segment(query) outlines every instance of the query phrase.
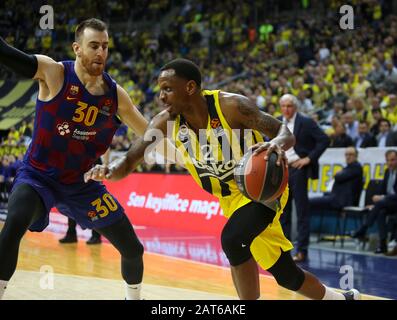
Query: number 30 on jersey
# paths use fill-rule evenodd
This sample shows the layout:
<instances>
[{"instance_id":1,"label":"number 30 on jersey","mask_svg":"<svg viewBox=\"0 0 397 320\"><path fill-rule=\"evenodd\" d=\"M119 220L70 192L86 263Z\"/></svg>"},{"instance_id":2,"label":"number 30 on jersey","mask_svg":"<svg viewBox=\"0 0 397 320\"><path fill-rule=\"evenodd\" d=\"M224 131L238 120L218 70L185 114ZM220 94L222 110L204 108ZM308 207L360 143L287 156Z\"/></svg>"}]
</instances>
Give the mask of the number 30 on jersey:
<instances>
[{"instance_id":1,"label":"number 30 on jersey","mask_svg":"<svg viewBox=\"0 0 397 320\"><path fill-rule=\"evenodd\" d=\"M78 101L77 105L79 106L78 107L75 111L74 118L73 116L72 120L78 123L83 123L87 126L91 126L95 123L98 113L98 108L95 106L88 106L88 104L80 101Z\"/></svg>"}]
</instances>

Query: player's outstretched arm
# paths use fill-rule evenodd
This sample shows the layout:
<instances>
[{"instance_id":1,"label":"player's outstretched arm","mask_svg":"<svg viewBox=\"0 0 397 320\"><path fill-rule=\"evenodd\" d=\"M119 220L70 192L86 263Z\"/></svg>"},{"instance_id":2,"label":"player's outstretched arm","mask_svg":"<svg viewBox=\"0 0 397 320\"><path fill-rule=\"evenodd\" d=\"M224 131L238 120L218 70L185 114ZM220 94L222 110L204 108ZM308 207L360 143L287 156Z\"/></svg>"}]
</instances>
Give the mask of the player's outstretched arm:
<instances>
[{"instance_id":1,"label":"player's outstretched arm","mask_svg":"<svg viewBox=\"0 0 397 320\"><path fill-rule=\"evenodd\" d=\"M167 122L170 116L167 111L163 111L154 117L149 124L143 136L136 139L132 144L130 148L124 156L113 162L109 166L103 165L97 165L84 174L85 183L91 180L100 181L106 179L112 181L120 180L130 174L144 158L145 152L150 152L155 146L163 137L166 132Z\"/></svg>"},{"instance_id":2,"label":"player's outstretched arm","mask_svg":"<svg viewBox=\"0 0 397 320\"><path fill-rule=\"evenodd\" d=\"M43 80L43 81L48 82L50 75L54 76L58 76L57 72L63 72L63 66L47 56L41 55L27 54L13 47L6 43L2 37L0 37L0 63L7 67L19 75L27 78Z\"/></svg>"}]
</instances>

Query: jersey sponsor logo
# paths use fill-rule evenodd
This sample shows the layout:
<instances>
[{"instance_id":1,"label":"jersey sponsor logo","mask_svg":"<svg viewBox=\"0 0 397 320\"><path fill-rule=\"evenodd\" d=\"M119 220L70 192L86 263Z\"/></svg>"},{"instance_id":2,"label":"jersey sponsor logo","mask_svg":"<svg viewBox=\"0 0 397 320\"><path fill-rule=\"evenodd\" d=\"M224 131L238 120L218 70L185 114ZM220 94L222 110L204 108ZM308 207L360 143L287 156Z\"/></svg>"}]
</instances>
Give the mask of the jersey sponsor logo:
<instances>
[{"instance_id":1,"label":"jersey sponsor logo","mask_svg":"<svg viewBox=\"0 0 397 320\"><path fill-rule=\"evenodd\" d=\"M57 128L60 135L63 136L68 135L70 132L70 127L68 123L67 122L63 122L65 123L59 124L58 123Z\"/></svg>"},{"instance_id":2,"label":"jersey sponsor logo","mask_svg":"<svg viewBox=\"0 0 397 320\"><path fill-rule=\"evenodd\" d=\"M87 141L91 139L90 138L95 136L97 132L95 131L86 131L75 129L73 132L72 138L79 140Z\"/></svg>"},{"instance_id":3,"label":"jersey sponsor logo","mask_svg":"<svg viewBox=\"0 0 397 320\"><path fill-rule=\"evenodd\" d=\"M72 97L68 96L65 98L69 101L71 100L75 100L78 98L76 97Z\"/></svg>"},{"instance_id":4,"label":"jersey sponsor logo","mask_svg":"<svg viewBox=\"0 0 397 320\"><path fill-rule=\"evenodd\" d=\"M213 162L208 164L206 163L201 162L196 159L192 158L192 162L195 167L200 170L205 170L206 172L198 173L199 177L206 177L208 176L217 178L220 180L224 180L228 181L230 176L233 175L233 172L236 165L236 160L232 159L226 162Z\"/></svg>"}]
</instances>

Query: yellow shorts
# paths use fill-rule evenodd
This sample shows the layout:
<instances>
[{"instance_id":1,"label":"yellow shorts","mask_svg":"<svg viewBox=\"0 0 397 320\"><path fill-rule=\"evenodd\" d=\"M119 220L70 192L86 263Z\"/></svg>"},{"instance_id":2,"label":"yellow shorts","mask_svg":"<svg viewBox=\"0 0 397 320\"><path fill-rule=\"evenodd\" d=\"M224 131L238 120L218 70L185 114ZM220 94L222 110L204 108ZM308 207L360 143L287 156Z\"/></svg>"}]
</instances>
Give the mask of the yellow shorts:
<instances>
[{"instance_id":1,"label":"yellow shorts","mask_svg":"<svg viewBox=\"0 0 397 320\"><path fill-rule=\"evenodd\" d=\"M292 249L293 247L292 243L285 237L279 220L288 199L289 190L287 186L280 200L280 208L277 212L273 222L259 235L255 238L250 247L251 252L254 258L261 267L266 270L273 266L279 258L281 254L281 250L288 251ZM224 215L228 218L238 209L252 201L240 194L242 197L235 197L232 202L226 203L220 199L220 203L224 211Z\"/></svg>"}]
</instances>

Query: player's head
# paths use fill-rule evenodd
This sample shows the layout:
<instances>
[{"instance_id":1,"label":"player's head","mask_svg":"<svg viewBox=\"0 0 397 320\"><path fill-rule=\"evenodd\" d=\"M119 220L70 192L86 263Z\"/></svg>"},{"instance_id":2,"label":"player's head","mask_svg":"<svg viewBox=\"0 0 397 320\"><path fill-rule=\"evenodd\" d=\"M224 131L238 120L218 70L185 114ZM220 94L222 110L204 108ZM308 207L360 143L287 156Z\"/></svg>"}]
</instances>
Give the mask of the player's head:
<instances>
[{"instance_id":1,"label":"player's head","mask_svg":"<svg viewBox=\"0 0 397 320\"><path fill-rule=\"evenodd\" d=\"M201 73L197 65L190 60L182 59L176 59L162 66L158 79L158 83L160 87L160 99L168 110L173 114L177 114L181 112L186 105L190 97L201 93Z\"/></svg>"},{"instance_id":2,"label":"player's head","mask_svg":"<svg viewBox=\"0 0 397 320\"><path fill-rule=\"evenodd\" d=\"M298 110L299 102L297 98L294 95L290 94L284 94L279 100L281 112L286 119L288 120L292 118L297 111Z\"/></svg>"},{"instance_id":3,"label":"player's head","mask_svg":"<svg viewBox=\"0 0 397 320\"><path fill-rule=\"evenodd\" d=\"M93 18L81 22L77 27L75 31L75 41L73 44L73 49L76 55L76 59L78 59L89 75L96 76L101 75L104 69L108 54L108 44L109 40L108 37L107 26L103 21Z\"/></svg>"}]
</instances>

